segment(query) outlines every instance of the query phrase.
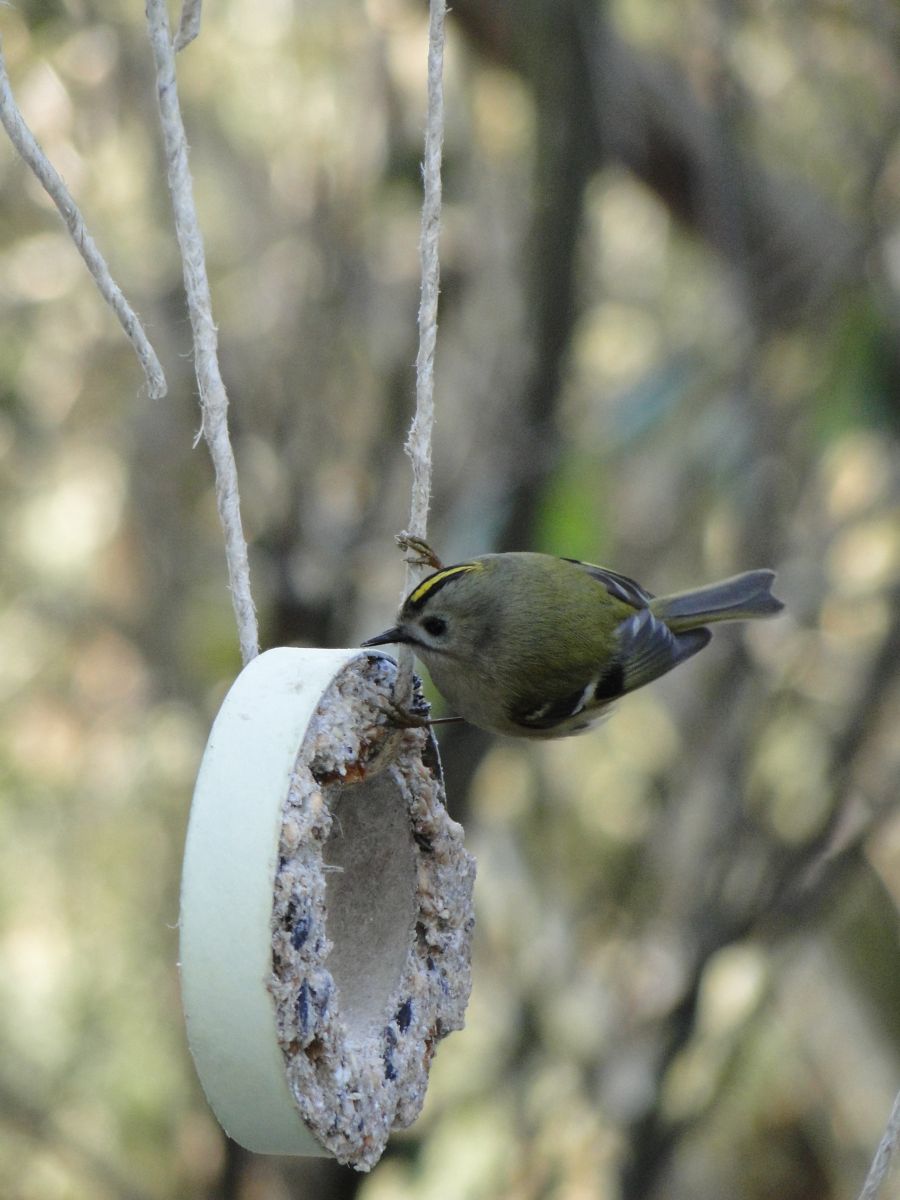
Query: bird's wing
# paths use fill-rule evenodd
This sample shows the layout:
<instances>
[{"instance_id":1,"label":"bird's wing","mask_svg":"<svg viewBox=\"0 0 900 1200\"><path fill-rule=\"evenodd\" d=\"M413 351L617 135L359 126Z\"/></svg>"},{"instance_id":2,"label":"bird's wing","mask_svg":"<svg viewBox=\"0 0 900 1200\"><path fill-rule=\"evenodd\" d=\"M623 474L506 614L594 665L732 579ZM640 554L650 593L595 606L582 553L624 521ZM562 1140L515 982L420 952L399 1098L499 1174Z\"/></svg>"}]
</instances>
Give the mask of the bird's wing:
<instances>
[{"instance_id":1,"label":"bird's wing","mask_svg":"<svg viewBox=\"0 0 900 1200\"><path fill-rule=\"evenodd\" d=\"M654 597L633 579L597 565L573 559L565 559L579 567L599 583L614 597L634 608L641 609L647 606Z\"/></svg>"},{"instance_id":2,"label":"bird's wing","mask_svg":"<svg viewBox=\"0 0 900 1200\"><path fill-rule=\"evenodd\" d=\"M621 696L659 677L703 648L712 636L706 627L675 634L646 607L641 607L634 615L621 622L616 633L618 644L614 657L594 672L587 672L575 687L567 686L551 696L544 694L518 698L510 708L508 714L511 720L525 729L543 731L570 726L572 730L591 723L592 716Z\"/></svg>"},{"instance_id":3,"label":"bird's wing","mask_svg":"<svg viewBox=\"0 0 900 1200\"><path fill-rule=\"evenodd\" d=\"M591 707L595 707L592 702L594 680L590 680L570 693L549 697L542 696L536 703L535 696L514 703L510 708L508 714L511 721L515 724L529 730L550 730L567 725Z\"/></svg>"},{"instance_id":4,"label":"bird's wing","mask_svg":"<svg viewBox=\"0 0 900 1200\"><path fill-rule=\"evenodd\" d=\"M545 731L570 726L573 730L590 724L598 710L607 706L627 690L624 685L625 673L621 662L617 658L601 667L582 666L577 673L573 672L566 684L559 682L549 695L545 686L539 691L535 688L517 698L507 711L510 720L524 729L536 731Z\"/></svg>"},{"instance_id":5,"label":"bird's wing","mask_svg":"<svg viewBox=\"0 0 900 1200\"><path fill-rule=\"evenodd\" d=\"M705 647L711 638L711 631L704 627L676 634L648 608L644 608L622 622L617 631L618 648L616 658L622 664L624 673L622 692L629 692L661 676Z\"/></svg>"}]
</instances>

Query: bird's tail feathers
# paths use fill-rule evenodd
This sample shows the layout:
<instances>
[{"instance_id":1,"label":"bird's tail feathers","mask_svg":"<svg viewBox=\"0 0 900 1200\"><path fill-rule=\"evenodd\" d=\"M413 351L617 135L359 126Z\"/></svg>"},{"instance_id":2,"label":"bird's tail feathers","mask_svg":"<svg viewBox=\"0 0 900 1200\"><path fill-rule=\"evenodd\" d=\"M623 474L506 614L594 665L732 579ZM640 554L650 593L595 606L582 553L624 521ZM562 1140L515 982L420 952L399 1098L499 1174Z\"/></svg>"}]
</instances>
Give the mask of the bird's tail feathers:
<instances>
[{"instance_id":1,"label":"bird's tail feathers","mask_svg":"<svg viewBox=\"0 0 900 1200\"><path fill-rule=\"evenodd\" d=\"M656 598L650 604L651 611L663 620L676 633L714 622L748 619L773 616L785 607L770 591L776 574L770 570L761 569L746 572L701 588Z\"/></svg>"}]
</instances>

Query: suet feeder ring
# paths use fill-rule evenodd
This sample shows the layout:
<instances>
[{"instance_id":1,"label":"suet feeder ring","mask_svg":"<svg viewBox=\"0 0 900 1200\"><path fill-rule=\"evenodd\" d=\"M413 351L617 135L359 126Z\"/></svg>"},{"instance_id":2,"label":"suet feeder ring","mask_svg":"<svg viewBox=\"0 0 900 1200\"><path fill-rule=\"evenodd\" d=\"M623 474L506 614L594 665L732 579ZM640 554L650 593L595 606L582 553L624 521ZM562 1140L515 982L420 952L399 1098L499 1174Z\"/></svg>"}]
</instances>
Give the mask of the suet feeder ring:
<instances>
[{"instance_id":1,"label":"suet feeder ring","mask_svg":"<svg viewBox=\"0 0 900 1200\"><path fill-rule=\"evenodd\" d=\"M241 1145L259 1153L328 1156L366 1171L379 1160L392 1129L409 1125L422 1109L433 1048L443 1036L461 1027L469 992L474 861L462 845L462 829L446 813L437 747L429 728L397 729L386 714L398 668L390 657L375 651L277 648L256 657L237 678L215 720L199 772L188 826L181 893L180 946L182 991L190 1048L209 1103L225 1131Z\"/></svg>"}]
</instances>

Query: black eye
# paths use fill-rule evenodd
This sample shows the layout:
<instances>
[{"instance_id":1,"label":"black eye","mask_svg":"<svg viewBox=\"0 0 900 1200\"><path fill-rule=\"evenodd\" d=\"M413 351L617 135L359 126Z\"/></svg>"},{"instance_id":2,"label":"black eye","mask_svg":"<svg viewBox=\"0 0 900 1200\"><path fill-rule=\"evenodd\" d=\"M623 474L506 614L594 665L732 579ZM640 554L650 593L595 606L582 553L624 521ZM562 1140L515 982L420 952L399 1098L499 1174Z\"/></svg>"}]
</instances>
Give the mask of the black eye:
<instances>
[{"instance_id":1,"label":"black eye","mask_svg":"<svg viewBox=\"0 0 900 1200\"><path fill-rule=\"evenodd\" d=\"M423 629L430 635L434 637L441 637L447 632L447 623L443 618L435 616L429 616L424 619L422 623Z\"/></svg>"}]
</instances>

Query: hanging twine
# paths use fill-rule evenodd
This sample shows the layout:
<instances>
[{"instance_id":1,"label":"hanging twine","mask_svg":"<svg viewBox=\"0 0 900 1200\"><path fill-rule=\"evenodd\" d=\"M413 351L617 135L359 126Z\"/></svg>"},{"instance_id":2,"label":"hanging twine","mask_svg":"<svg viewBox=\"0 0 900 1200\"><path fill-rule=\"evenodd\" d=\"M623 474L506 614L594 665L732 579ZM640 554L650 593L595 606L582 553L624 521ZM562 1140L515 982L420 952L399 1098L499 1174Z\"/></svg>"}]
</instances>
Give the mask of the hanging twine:
<instances>
[{"instance_id":1,"label":"hanging twine","mask_svg":"<svg viewBox=\"0 0 900 1200\"><path fill-rule=\"evenodd\" d=\"M195 367L202 413L201 433L207 443L214 466L217 506L224 535L229 584L244 665L258 655L258 626L251 590L247 547L242 528L237 471L229 435L227 417L228 399L218 362L217 339L202 236L193 195L193 186L188 164L188 146L178 97L175 66L175 47L171 37L165 0L147 0L146 11L157 76L157 92L177 238L182 260L186 296L193 336ZM176 44L186 44L190 39L183 27ZM194 18L186 21L195 36ZM191 9L199 22L199 5Z\"/></svg>"},{"instance_id":2,"label":"hanging twine","mask_svg":"<svg viewBox=\"0 0 900 1200\"><path fill-rule=\"evenodd\" d=\"M106 262L87 228L82 214L60 175L44 153L25 121L14 100L0 41L0 121L17 152L36 177L56 207L76 248L84 261L103 298L115 314L132 345L144 372L150 398L159 399L166 395L167 385L159 360L139 319L112 276Z\"/></svg>"},{"instance_id":3,"label":"hanging twine","mask_svg":"<svg viewBox=\"0 0 900 1200\"><path fill-rule=\"evenodd\" d=\"M884 1133L875 1155L858 1200L877 1200L882 1186L889 1172L893 1156L900 1138L900 1092L894 1100L893 1107Z\"/></svg>"},{"instance_id":4,"label":"hanging twine","mask_svg":"<svg viewBox=\"0 0 900 1200\"><path fill-rule=\"evenodd\" d=\"M443 71L445 0L430 0L427 87L427 112L422 170L424 190L420 242L421 289L418 316L419 343L416 364L416 408L404 449L410 459L412 468L411 504L408 530L403 535L425 541L431 493L432 441L434 418L434 368L440 276L439 241L442 190L441 171L444 128L443 93ZM397 685L397 696L402 697L408 692L412 674L412 651L401 645L399 655L400 670ZM418 566L407 563L403 596L409 592L417 578Z\"/></svg>"}]
</instances>

